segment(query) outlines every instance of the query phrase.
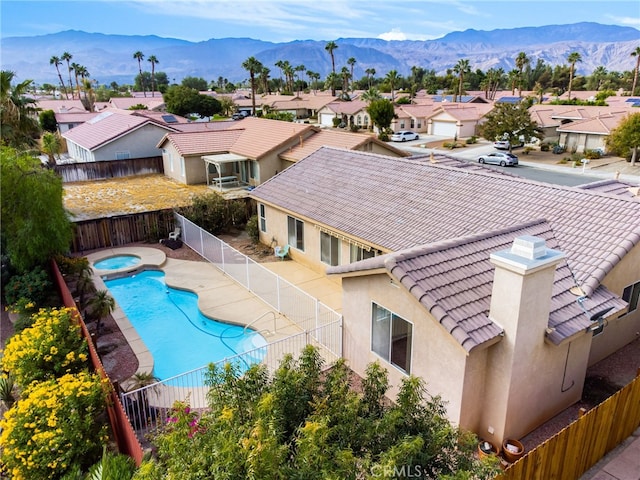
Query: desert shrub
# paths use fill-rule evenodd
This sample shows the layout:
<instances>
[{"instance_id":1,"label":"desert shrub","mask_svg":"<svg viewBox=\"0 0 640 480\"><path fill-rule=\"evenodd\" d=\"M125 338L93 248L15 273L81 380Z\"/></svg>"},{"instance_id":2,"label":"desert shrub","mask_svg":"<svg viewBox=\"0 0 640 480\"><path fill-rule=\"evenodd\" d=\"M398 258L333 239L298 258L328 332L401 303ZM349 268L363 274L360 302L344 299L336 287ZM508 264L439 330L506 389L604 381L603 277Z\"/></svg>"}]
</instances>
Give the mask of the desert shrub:
<instances>
[{"instance_id":1,"label":"desert shrub","mask_svg":"<svg viewBox=\"0 0 640 480\"><path fill-rule=\"evenodd\" d=\"M522 153L526 155L528 155L532 150L533 152L534 148L529 146L528 146L524 148Z\"/></svg>"},{"instance_id":2,"label":"desert shrub","mask_svg":"<svg viewBox=\"0 0 640 480\"><path fill-rule=\"evenodd\" d=\"M477 143L478 137L474 135L466 139L465 142L468 145Z\"/></svg>"},{"instance_id":3,"label":"desert shrub","mask_svg":"<svg viewBox=\"0 0 640 480\"><path fill-rule=\"evenodd\" d=\"M544 143L540 145L540 150L543 152L548 152L550 149L550 145L546 143Z\"/></svg>"},{"instance_id":4,"label":"desert shrub","mask_svg":"<svg viewBox=\"0 0 640 480\"><path fill-rule=\"evenodd\" d=\"M332 120L333 127L336 128L342 123L342 119L339 117L334 117Z\"/></svg>"},{"instance_id":5,"label":"desert shrub","mask_svg":"<svg viewBox=\"0 0 640 480\"><path fill-rule=\"evenodd\" d=\"M19 386L26 387L34 381L41 381L61 376L68 373L76 373L87 367L87 344L80 334L80 327L72 316L73 309L65 308L60 309L42 309L37 313L33 315L33 324L10 338L6 345L1 363L3 371L11 372Z\"/></svg>"},{"instance_id":6,"label":"desert shrub","mask_svg":"<svg viewBox=\"0 0 640 480\"><path fill-rule=\"evenodd\" d=\"M601 152L598 150L585 150L583 157L587 159L598 159L602 157Z\"/></svg>"},{"instance_id":7,"label":"desert shrub","mask_svg":"<svg viewBox=\"0 0 640 480\"><path fill-rule=\"evenodd\" d=\"M25 389L21 398L5 415L0 424L0 459L14 480L31 479L59 478L78 465L85 467L92 464L99 456L103 443L107 440L106 427L97 423L97 417L105 410L106 386L98 375L83 372L76 374L69 374L42 382L35 382Z\"/></svg>"},{"instance_id":8,"label":"desert shrub","mask_svg":"<svg viewBox=\"0 0 640 480\"><path fill-rule=\"evenodd\" d=\"M215 192L208 193L194 196L191 206L185 207L179 210L180 213L199 226L213 234L218 234L227 230L232 226L237 226L244 225L247 219L247 210L244 201L240 200L226 200Z\"/></svg>"}]
</instances>

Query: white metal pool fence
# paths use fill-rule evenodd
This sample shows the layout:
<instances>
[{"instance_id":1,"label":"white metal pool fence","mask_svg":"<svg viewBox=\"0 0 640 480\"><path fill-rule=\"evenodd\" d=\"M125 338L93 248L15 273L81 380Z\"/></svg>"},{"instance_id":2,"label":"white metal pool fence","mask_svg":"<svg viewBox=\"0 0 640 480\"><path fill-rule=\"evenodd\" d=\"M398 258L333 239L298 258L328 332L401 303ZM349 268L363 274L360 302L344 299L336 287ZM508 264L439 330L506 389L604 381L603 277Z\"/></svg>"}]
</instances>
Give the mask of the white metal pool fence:
<instances>
[{"instance_id":1,"label":"white metal pool fence","mask_svg":"<svg viewBox=\"0 0 640 480\"><path fill-rule=\"evenodd\" d=\"M184 243L214 265L298 326L304 331L314 329L320 326L332 323L342 318L341 315L278 275L256 262L184 217L176 213L176 223L181 229L181 236ZM337 353L342 354L341 348Z\"/></svg>"},{"instance_id":2,"label":"white metal pool fence","mask_svg":"<svg viewBox=\"0 0 640 480\"><path fill-rule=\"evenodd\" d=\"M182 216L176 213L176 225L180 227L183 242L219 269L298 326L303 332L279 340L262 347L221 360L216 364L235 363L245 369L260 358L271 374L277 369L282 358L289 353L296 359L304 347L310 344L316 346L326 365L330 365L342 356L342 316L313 297ZM139 389L121 394L122 402L134 428L139 434L153 430L164 422L174 402L188 400L191 407L199 409L207 407L205 379L208 366L199 368Z\"/></svg>"},{"instance_id":3,"label":"white metal pool fence","mask_svg":"<svg viewBox=\"0 0 640 480\"><path fill-rule=\"evenodd\" d=\"M187 402L192 409L202 411L208 407L207 394L210 388L206 386L207 373L210 369L208 365L155 383L130 392L121 393L121 400L130 421L139 436L157 431L157 429L165 424L176 401ZM332 345L341 345L341 319L332 323L321 326L315 329L290 336L264 346L215 362L218 367L228 363L237 366L239 372L243 372L257 362L264 364L271 375L276 371L285 355L289 354L296 360L306 345L316 346L326 368L339 358L339 354L331 349Z\"/></svg>"}]
</instances>

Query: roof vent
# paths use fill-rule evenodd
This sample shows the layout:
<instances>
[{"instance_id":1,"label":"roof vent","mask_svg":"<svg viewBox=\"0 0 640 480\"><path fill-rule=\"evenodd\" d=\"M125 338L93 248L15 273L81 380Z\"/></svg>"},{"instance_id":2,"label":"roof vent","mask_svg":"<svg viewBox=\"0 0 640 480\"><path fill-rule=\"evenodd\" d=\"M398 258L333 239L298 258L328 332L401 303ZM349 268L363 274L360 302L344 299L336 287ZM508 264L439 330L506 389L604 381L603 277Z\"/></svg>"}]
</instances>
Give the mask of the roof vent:
<instances>
[{"instance_id":1,"label":"roof vent","mask_svg":"<svg viewBox=\"0 0 640 480\"><path fill-rule=\"evenodd\" d=\"M547 251L545 241L539 237L529 236L522 236L515 239L511 248L511 253L518 256L531 260L539 259L546 256Z\"/></svg>"}]
</instances>

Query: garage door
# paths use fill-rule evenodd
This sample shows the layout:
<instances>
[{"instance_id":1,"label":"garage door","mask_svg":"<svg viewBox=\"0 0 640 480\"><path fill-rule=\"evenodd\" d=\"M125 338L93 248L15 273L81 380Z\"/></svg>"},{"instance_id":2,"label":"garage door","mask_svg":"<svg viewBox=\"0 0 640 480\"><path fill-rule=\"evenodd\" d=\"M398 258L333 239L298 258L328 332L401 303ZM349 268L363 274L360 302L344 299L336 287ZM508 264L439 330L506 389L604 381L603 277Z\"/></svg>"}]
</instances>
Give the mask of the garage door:
<instances>
[{"instance_id":1,"label":"garage door","mask_svg":"<svg viewBox=\"0 0 640 480\"><path fill-rule=\"evenodd\" d=\"M457 132L456 123L452 122L433 122L433 130L431 134L441 136L454 137Z\"/></svg>"},{"instance_id":2,"label":"garage door","mask_svg":"<svg viewBox=\"0 0 640 480\"><path fill-rule=\"evenodd\" d=\"M320 125L332 127L333 125L333 119L335 116L335 114L320 114Z\"/></svg>"}]
</instances>

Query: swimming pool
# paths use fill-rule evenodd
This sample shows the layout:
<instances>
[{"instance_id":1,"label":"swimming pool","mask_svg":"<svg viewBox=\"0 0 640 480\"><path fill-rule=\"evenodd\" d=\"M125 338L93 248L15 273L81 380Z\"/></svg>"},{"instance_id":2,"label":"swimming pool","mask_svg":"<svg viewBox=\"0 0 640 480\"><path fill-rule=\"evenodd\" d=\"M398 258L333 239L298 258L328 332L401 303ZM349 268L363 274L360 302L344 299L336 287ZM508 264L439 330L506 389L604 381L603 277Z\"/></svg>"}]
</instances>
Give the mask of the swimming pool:
<instances>
[{"instance_id":1,"label":"swimming pool","mask_svg":"<svg viewBox=\"0 0 640 480\"><path fill-rule=\"evenodd\" d=\"M163 380L232 356L266 346L267 342L259 333L249 330L245 333L243 327L212 320L202 314L197 307L198 296L194 293L172 288L166 285L164 272L149 270L128 277L106 280L105 284L116 301L153 355L154 363L154 375ZM243 363L247 368L250 363L260 362L266 354L266 348L261 348Z\"/></svg>"},{"instance_id":2,"label":"swimming pool","mask_svg":"<svg viewBox=\"0 0 640 480\"><path fill-rule=\"evenodd\" d=\"M118 269L132 266L136 265L141 261L140 257L133 255L117 255L99 261L94 263L94 267L98 269L105 270L114 270Z\"/></svg>"}]
</instances>

